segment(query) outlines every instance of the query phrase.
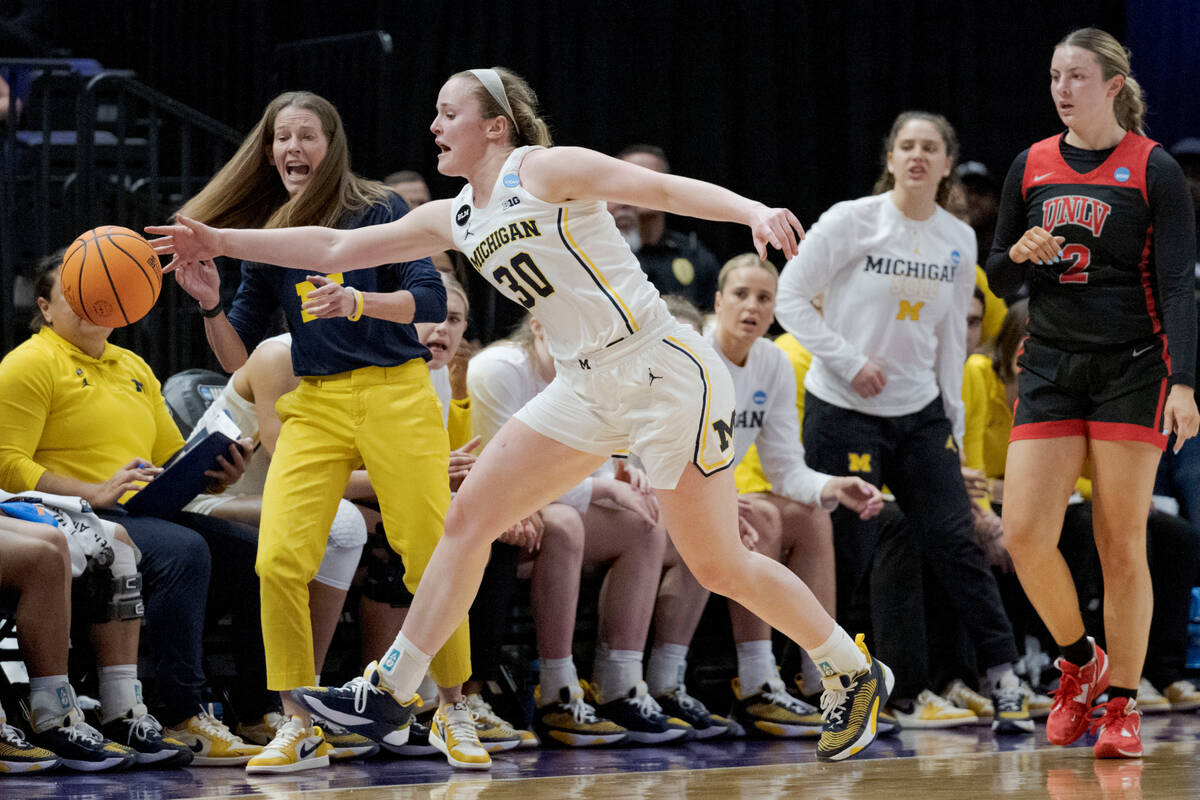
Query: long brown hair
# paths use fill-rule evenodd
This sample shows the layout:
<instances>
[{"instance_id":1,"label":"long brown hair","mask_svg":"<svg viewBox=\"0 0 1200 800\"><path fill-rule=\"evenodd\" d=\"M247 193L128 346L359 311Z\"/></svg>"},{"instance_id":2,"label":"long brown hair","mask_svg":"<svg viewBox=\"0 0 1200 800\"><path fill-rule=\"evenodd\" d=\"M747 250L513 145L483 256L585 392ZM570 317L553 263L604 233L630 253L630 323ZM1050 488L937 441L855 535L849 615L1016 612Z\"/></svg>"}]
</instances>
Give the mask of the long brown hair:
<instances>
[{"instance_id":1,"label":"long brown hair","mask_svg":"<svg viewBox=\"0 0 1200 800\"><path fill-rule=\"evenodd\" d=\"M208 184L180 209L179 213L217 227L250 228L275 228L313 225L335 228L348 213L387 201L388 190L382 184L359 177L351 171L347 139L340 115L330 102L311 92L296 91L280 94L268 104L261 118L234 155ZM319 120L327 142L327 151L304 190L295 196L289 195L268 155L271 151L276 116L289 106L311 111Z\"/></svg>"},{"instance_id":2,"label":"long brown hair","mask_svg":"<svg viewBox=\"0 0 1200 800\"><path fill-rule=\"evenodd\" d=\"M1003 382L1007 383L1017 378L1012 368L1013 358L1020 348L1026 336L1026 322L1028 315L1028 300L1022 299L1012 304L1007 310L1000 331L991 347L991 358L994 371Z\"/></svg>"},{"instance_id":3,"label":"long brown hair","mask_svg":"<svg viewBox=\"0 0 1200 800\"><path fill-rule=\"evenodd\" d=\"M474 81L477 85L472 94L479 103L481 116L486 119L502 116L511 121L509 141L515 147L526 145L540 145L549 148L553 143L547 123L540 116L541 112L536 94L525 79L505 67L492 67L500 78L515 119L511 118L478 78L469 70L456 73L451 79L462 78Z\"/></svg>"},{"instance_id":4,"label":"long brown hair","mask_svg":"<svg viewBox=\"0 0 1200 800\"><path fill-rule=\"evenodd\" d=\"M938 130L950 161L950 173L939 181L936 197L936 203L945 209L953 183L956 179L953 168L959 153L959 145L954 128L944 116L930 112L915 110L910 110L901 113L897 116L889 133L885 139L882 152L882 171L874 186L873 194L880 194L891 190L895 184L895 177L888 169L888 155L894 147L900 130L910 121L921 120L929 122Z\"/></svg>"},{"instance_id":5,"label":"long brown hair","mask_svg":"<svg viewBox=\"0 0 1200 800\"><path fill-rule=\"evenodd\" d=\"M1072 46L1087 50L1094 54L1101 68L1104 81L1108 81L1118 74L1124 76L1124 85L1114 99L1114 111L1118 124L1125 130L1145 136L1144 120L1146 112L1146 105L1140 84L1132 77L1129 51L1112 35L1100 29L1090 27L1076 30L1064 37L1055 47Z\"/></svg>"}]
</instances>

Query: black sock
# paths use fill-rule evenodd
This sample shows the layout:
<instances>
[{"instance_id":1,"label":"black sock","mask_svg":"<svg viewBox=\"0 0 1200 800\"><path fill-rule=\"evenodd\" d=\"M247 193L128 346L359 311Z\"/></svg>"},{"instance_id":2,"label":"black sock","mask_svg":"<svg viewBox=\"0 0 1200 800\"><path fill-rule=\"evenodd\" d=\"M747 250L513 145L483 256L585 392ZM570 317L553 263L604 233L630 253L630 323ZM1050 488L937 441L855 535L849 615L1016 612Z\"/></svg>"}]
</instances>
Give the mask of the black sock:
<instances>
[{"instance_id":1,"label":"black sock","mask_svg":"<svg viewBox=\"0 0 1200 800\"><path fill-rule=\"evenodd\" d=\"M1110 685L1107 691L1109 696L1110 700L1120 697L1124 697L1128 699L1136 699L1137 690Z\"/></svg>"},{"instance_id":2,"label":"black sock","mask_svg":"<svg viewBox=\"0 0 1200 800\"><path fill-rule=\"evenodd\" d=\"M1077 666L1082 666L1092 660L1095 654L1093 647L1085 634L1080 639L1073 643L1065 646L1060 646L1060 652L1063 659Z\"/></svg>"}]
</instances>

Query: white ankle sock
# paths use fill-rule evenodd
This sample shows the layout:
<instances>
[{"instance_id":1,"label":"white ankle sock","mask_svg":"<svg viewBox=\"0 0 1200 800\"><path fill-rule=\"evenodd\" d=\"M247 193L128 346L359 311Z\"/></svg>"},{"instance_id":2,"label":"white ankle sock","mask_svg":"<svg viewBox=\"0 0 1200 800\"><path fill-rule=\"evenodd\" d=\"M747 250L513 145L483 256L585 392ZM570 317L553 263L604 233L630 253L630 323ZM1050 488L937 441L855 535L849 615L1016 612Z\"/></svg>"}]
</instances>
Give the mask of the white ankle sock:
<instances>
[{"instance_id":1,"label":"white ankle sock","mask_svg":"<svg viewBox=\"0 0 1200 800\"><path fill-rule=\"evenodd\" d=\"M1005 663L986 669L987 685L993 690L1002 688L1006 689L1017 688L1020 684L1020 680L1016 674L1012 662L1005 662Z\"/></svg>"},{"instance_id":2,"label":"white ankle sock","mask_svg":"<svg viewBox=\"0 0 1200 800\"><path fill-rule=\"evenodd\" d=\"M64 717L77 709L74 691L70 686L66 675L30 677L30 702L31 718L30 723L35 732L41 732L60 725Z\"/></svg>"},{"instance_id":3,"label":"white ankle sock","mask_svg":"<svg viewBox=\"0 0 1200 800\"><path fill-rule=\"evenodd\" d=\"M848 674L852 675L867 669L868 665L866 658L850 636L840 625L835 625L833 632L821 645L808 651L822 676L831 677L841 674Z\"/></svg>"},{"instance_id":4,"label":"white ankle sock","mask_svg":"<svg viewBox=\"0 0 1200 800\"><path fill-rule=\"evenodd\" d=\"M628 696L643 677L643 651L606 649L602 654L598 651L593 670L593 678L599 703L605 703Z\"/></svg>"},{"instance_id":5,"label":"white ankle sock","mask_svg":"<svg viewBox=\"0 0 1200 800\"><path fill-rule=\"evenodd\" d=\"M381 679L392 691L395 696L407 702L416 692L424 677L432 660L432 656L423 652L400 632L397 635L393 644L378 666Z\"/></svg>"},{"instance_id":6,"label":"white ankle sock","mask_svg":"<svg viewBox=\"0 0 1200 800\"><path fill-rule=\"evenodd\" d=\"M136 705L142 703L141 685L137 678L137 664L131 664L99 667L98 673L99 691L103 724L126 715Z\"/></svg>"},{"instance_id":7,"label":"white ankle sock","mask_svg":"<svg viewBox=\"0 0 1200 800\"><path fill-rule=\"evenodd\" d=\"M653 696L660 696L684 684L687 662L688 646L684 645L664 643L654 643L646 668L646 679L649 693Z\"/></svg>"},{"instance_id":8,"label":"white ankle sock","mask_svg":"<svg viewBox=\"0 0 1200 800\"><path fill-rule=\"evenodd\" d=\"M561 689L565 687L575 687L579 685L579 681L575 665L572 657L568 656L564 658L552 659L539 659L539 675L540 697L542 705L561 702Z\"/></svg>"},{"instance_id":9,"label":"white ankle sock","mask_svg":"<svg viewBox=\"0 0 1200 800\"><path fill-rule=\"evenodd\" d=\"M749 641L737 643L736 648L738 668L738 676L743 696L760 693L765 684L779 680L779 673L774 654L771 639Z\"/></svg>"}]
</instances>

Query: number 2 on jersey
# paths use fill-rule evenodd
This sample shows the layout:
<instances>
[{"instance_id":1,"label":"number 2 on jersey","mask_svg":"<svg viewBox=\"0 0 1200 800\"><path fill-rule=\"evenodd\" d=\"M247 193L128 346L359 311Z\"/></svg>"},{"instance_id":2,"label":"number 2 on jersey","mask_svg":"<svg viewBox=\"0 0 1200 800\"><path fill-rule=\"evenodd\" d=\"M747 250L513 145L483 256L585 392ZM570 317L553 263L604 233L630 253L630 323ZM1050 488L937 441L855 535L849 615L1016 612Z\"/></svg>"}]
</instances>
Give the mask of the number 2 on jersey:
<instances>
[{"instance_id":1,"label":"number 2 on jersey","mask_svg":"<svg viewBox=\"0 0 1200 800\"><path fill-rule=\"evenodd\" d=\"M1086 271L1090 263L1090 250L1086 246L1078 244L1070 244L1063 248L1063 261L1074 261L1064 272L1059 275L1060 284L1081 283L1088 283L1089 276Z\"/></svg>"},{"instance_id":2,"label":"number 2 on jersey","mask_svg":"<svg viewBox=\"0 0 1200 800\"><path fill-rule=\"evenodd\" d=\"M497 267L493 272L493 277L497 282L501 282L516 295L519 302L527 309L535 306L536 300L530 290L543 298L550 296L555 290L527 252L519 252L510 259L509 265Z\"/></svg>"}]
</instances>

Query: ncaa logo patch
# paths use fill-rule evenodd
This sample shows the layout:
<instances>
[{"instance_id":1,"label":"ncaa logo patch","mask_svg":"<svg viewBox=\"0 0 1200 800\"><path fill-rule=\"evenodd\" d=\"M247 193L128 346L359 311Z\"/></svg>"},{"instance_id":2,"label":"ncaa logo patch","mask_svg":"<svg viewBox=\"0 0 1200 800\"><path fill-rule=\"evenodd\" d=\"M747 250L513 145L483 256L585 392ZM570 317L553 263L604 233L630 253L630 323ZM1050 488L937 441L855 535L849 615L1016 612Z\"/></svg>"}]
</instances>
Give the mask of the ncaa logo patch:
<instances>
[{"instance_id":1,"label":"ncaa logo patch","mask_svg":"<svg viewBox=\"0 0 1200 800\"><path fill-rule=\"evenodd\" d=\"M753 398L753 402L757 405L761 405L765 403L767 398L767 394L763 390L759 390L754 393Z\"/></svg>"},{"instance_id":2,"label":"ncaa logo patch","mask_svg":"<svg viewBox=\"0 0 1200 800\"><path fill-rule=\"evenodd\" d=\"M471 209L469 205L464 205L457 210L455 217L456 225L462 226L466 225L469 220L471 213Z\"/></svg>"},{"instance_id":3,"label":"ncaa logo patch","mask_svg":"<svg viewBox=\"0 0 1200 800\"><path fill-rule=\"evenodd\" d=\"M515 188L521 185L520 179L517 173L509 173L504 176L502 180L503 185L509 188Z\"/></svg>"},{"instance_id":4,"label":"ncaa logo patch","mask_svg":"<svg viewBox=\"0 0 1200 800\"><path fill-rule=\"evenodd\" d=\"M961 253L957 250L951 250L950 257L952 265L957 266L961 263Z\"/></svg>"},{"instance_id":5,"label":"ncaa logo patch","mask_svg":"<svg viewBox=\"0 0 1200 800\"><path fill-rule=\"evenodd\" d=\"M1131 176L1131 171L1126 167L1123 166L1116 168L1113 174L1114 179L1120 182L1127 182Z\"/></svg>"}]
</instances>

